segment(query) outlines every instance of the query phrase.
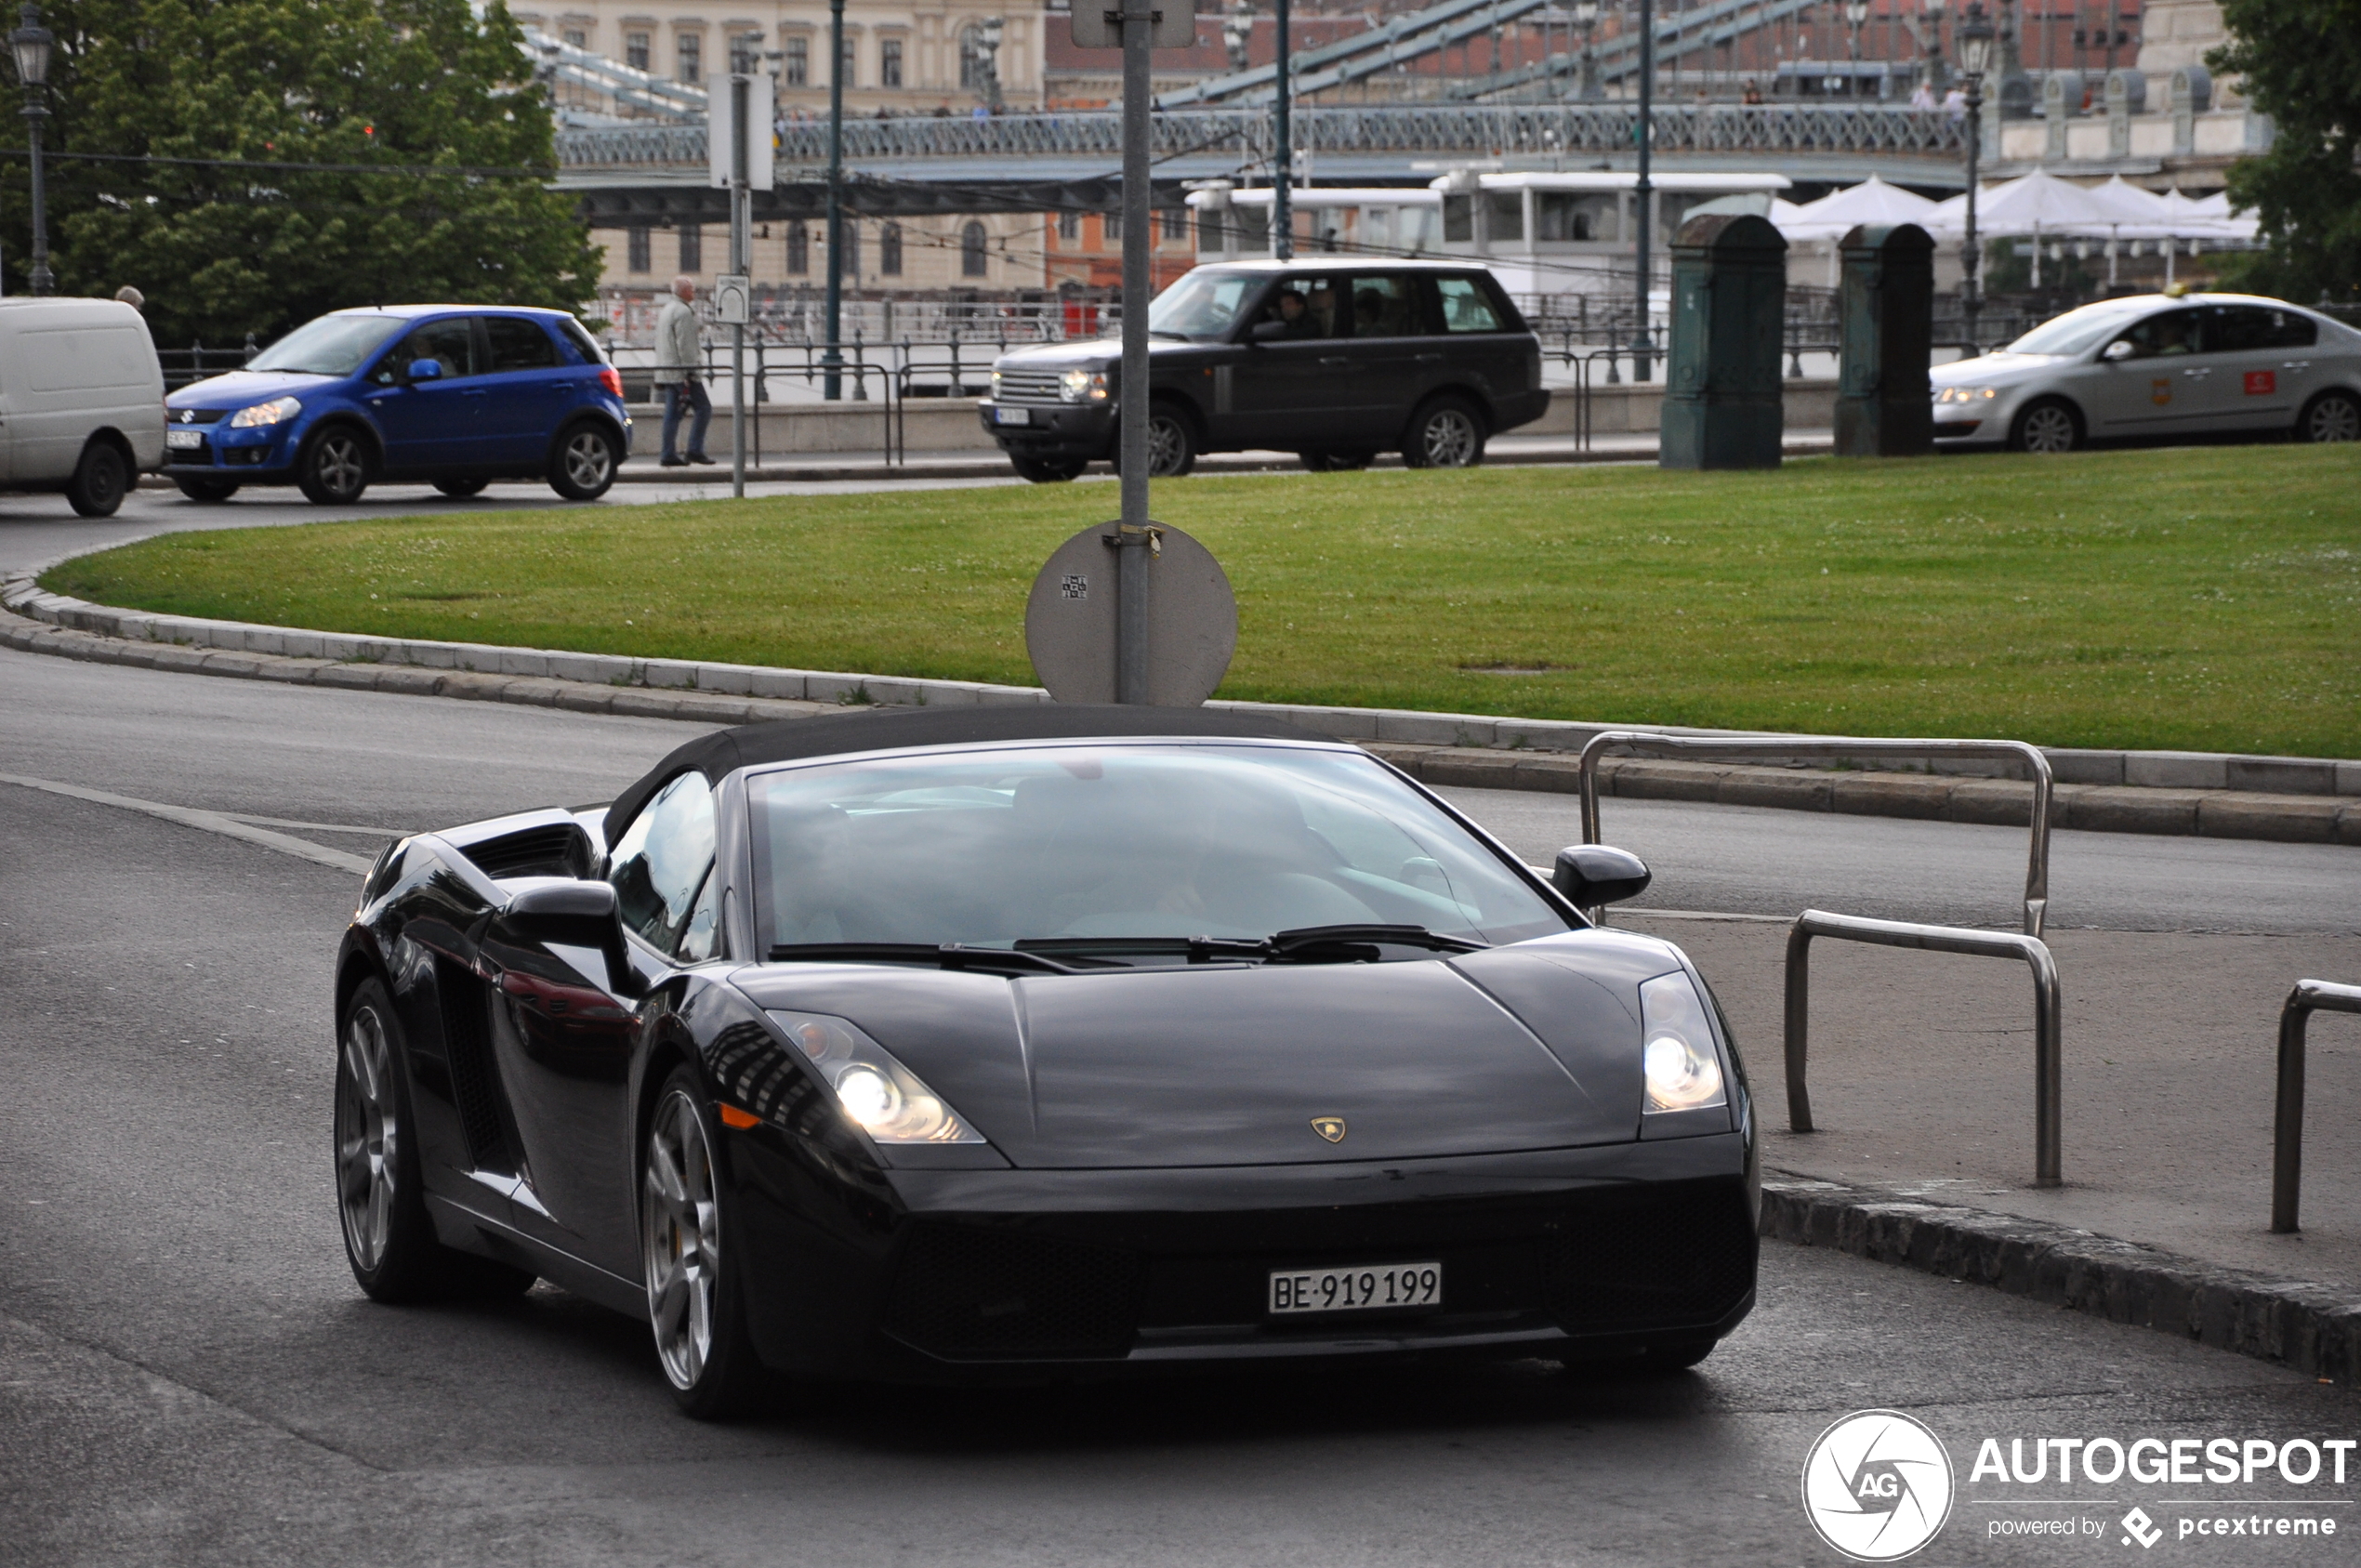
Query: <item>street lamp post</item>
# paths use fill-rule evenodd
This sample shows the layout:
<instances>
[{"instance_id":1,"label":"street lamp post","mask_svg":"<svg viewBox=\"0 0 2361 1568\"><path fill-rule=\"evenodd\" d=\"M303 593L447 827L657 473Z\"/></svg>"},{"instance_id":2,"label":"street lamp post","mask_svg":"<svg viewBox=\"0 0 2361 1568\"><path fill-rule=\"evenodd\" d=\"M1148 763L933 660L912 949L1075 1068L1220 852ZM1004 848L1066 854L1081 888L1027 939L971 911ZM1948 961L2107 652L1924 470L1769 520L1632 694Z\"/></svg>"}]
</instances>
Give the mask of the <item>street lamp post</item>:
<instances>
[{"instance_id":1,"label":"street lamp post","mask_svg":"<svg viewBox=\"0 0 2361 1568\"><path fill-rule=\"evenodd\" d=\"M1292 225L1292 156L1291 142L1292 77L1290 34L1290 0L1274 0L1274 28L1275 33L1273 198L1271 222L1272 256L1281 261L1293 259Z\"/></svg>"},{"instance_id":2,"label":"street lamp post","mask_svg":"<svg viewBox=\"0 0 2361 1568\"><path fill-rule=\"evenodd\" d=\"M1595 39L1601 8L1599 0L1576 0L1573 9L1574 17L1583 34L1583 49L1580 67L1579 94L1584 101L1596 100L1600 91Z\"/></svg>"},{"instance_id":3,"label":"street lamp post","mask_svg":"<svg viewBox=\"0 0 2361 1568\"><path fill-rule=\"evenodd\" d=\"M1653 0L1639 0L1638 107L1636 128L1637 175L1634 197L1637 219L1636 250L1636 329L1631 347L1635 382L1651 378L1650 296L1652 265L1653 192L1651 174L1653 93L1655 69Z\"/></svg>"},{"instance_id":4,"label":"street lamp post","mask_svg":"<svg viewBox=\"0 0 2361 1568\"><path fill-rule=\"evenodd\" d=\"M1980 252L1976 223L1984 78L1990 65L1996 33L1979 0L1971 0L1963 20L1954 32L1961 72L1965 79L1966 191L1962 299L1964 354L1970 358L1980 352L1977 329L1981 305L1978 282Z\"/></svg>"},{"instance_id":5,"label":"street lamp post","mask_svg":"<svg viewBox=\"0 0 2361 1568\"><path fill-rule=\"evenodd\" d=\"M1861 58L1861 36L1871 8L1869 0L1844 0L1844 12L1850 33L1850 59L1857 63ZM1855 80L1849 85L1857 96L1859 83Z\"/></svg>"},{"instance_id":6,"label":"street lamp post","mask_svg":"<svg viewBox=\"0 0 2361 1568\"><path fill-rule=\"evenodd\" d=\"M1242 72L1248 68L1253 27L1252 10L1246 0L1241 1L1223 21L1222 32L1229 62L1233 72Z\"/></svg>"},{"instance_id":7,"label":"street lamp post","mask_svg":"<svg viewBox=\"0 0 2361 1568\"><path fill-rule=\"evenodd\" d=\"M844 45L843 33L845 0L830 0L830 42L828 165L826 189L826 264L824 310L825 344L823 356L824 401L834 402L841 399L840 352L843 237L842 178Z\"/></svg>"},{"instance_id":8,"label":"street lamp post","mask_svg":"<svg viewBox=\"0 0 2361 1568\"><path fill-rule=\"evenodd\" d=\"M1930 95L1940 95L1943 90L1945 71L1941 39L1941 22L1946 0L1922 0L1922 9L1925 20L1925 83Z\"/></svg>"},{"instance_id":9,"label":"street lamp post","mask_svg":"<svg viewBox=\"0 0 2361 1568\"><path fill-rule=\"evenodd\" d=\"M39 7L27 2L20 10L20 26L8 35L19 75L26 95L22 113L30 127L31 244L30 289L34 296L50 295L55 282L48 262L43 157L43 125L49 113L44 99L53 34L40 24Z\"/></svg>"},{"instance_id":10,"label":"street lamp post","mask_svg":"<svg viewBox=\"0 0 2361 1568\"><path fill-rule=\"evenodd\" d=\"M988 108L993 114L999 114L1005 107L1001 81L997 68L997 54L1004 36L1005 19L998 15L984 20L980 28L980 60Z\"/></svg>"}]
</instances>

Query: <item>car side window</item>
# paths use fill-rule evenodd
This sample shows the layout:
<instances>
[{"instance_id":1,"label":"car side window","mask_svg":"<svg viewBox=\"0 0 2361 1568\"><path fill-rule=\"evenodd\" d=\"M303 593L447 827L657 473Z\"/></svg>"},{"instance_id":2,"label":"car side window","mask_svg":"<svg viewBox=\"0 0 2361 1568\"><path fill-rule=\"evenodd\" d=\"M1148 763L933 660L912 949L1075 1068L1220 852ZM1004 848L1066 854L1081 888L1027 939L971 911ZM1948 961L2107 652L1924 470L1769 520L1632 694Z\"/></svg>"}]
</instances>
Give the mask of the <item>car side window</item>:
<instances>
[{"instance_id":1,"label":"car side window","mask_svg":"<svg viewBox=\"0 0 2361 1568\"><path fill-rule=\"evenodd\" d=\"M1414 332L1411 281L1398 274L1360 274L1352 278L1352 336L1384 338L1410 336Z\"/></svg>"},{"instance_id":2,"label":"car side window","mask_svg":"<svg viewBox=\"0 0 2361 1568\"><path fill-rule=\"evenodd\" d=\"M381 385L391 385L406 377L409 365L419 360L431 360L440 363L444 379L481 374L472 320L461 317L431 322L414 329L381 363L372 378Z\"/></svg>"},{"instance_id":3,"label":"car side window","mask_svg":"<svg viewBox=\"0 0 2361 1568\"><path fill-rule=\"evenodd\" d=\"M2292 310L2252 306L2225 308L2218 313L2223 318L2224 340L2218 346L2226 349L2264 350L2312 346L2316 341L2316 328L2312 319Z\"/></svg>"},{"instance_id":4,"label":"car side window","mask_svg":"<svg viewBox=\"0 0 2361 1568\"><path fill-rule=\"evenodd\" d=\"M1278 323L1284 327L1283 340L1351 336L1351 314L1344 303L1349 281L1346 277L1307 276L1286 278L1264 301L1260 320Z\"/></svg>"},{"instance_id":5,"label":"car side window","mask_svg":"<svg viewBox=\"0 0 2361 1568\"><path fill-rule=\"evenodd\" d=\"M490 371L495 374L555 368L559 362L555 342L538 322L521 317L488 316L483 318L491 356Z\"/></svg>"},{"instance_id":6,"label":"car side window","mask_svg":"<svg viewBox=\"0 0 2361 1568\"><path fill-rule=\"evenodd\" d=\"M2184 356L2203 351L2204 325L2196 310L2166 311L2141 321L2120 336L2120 339L2132 345L2131 359Z\"/></svg>"},{"instance_id":7,"label":"car side window","mask_svg":"<svg viewBox=\"0 0 2361 1568\"><path fill-rule=\"evenodd\" d=\"M591 333L577 319L567 317L561 320L562 348L568 350L571 358L587 364L600 365L607 362L606 354Z\"/></svg>"},{"instance_id":8,"label":"car side window","mask_svg":"<svg viewBox=\"0 0 2361 1568\"><path fill-rule=\"evenodd\" d=\"M1472 278L1444 276L1435 280L1444 332L1451 333L1497 332L1504 329L1500 316L1486 294Z\"/></svg>"},{"instance_id":9,"label":"car side window","mask_svg":"<svg viewBox=\"0 0 2361 1568\"><path fill-rule=\"evenodd\" d=\"M692 771L677 776L644 808L616 845L610 861L609 880L614 886L624 924L659 950L670 955L692 924L699 893L708 879L714 863L715 814L711 790L701 773ZM712 927L708 919L703 940L710 946Z\"/></svg>"}]
</instances>

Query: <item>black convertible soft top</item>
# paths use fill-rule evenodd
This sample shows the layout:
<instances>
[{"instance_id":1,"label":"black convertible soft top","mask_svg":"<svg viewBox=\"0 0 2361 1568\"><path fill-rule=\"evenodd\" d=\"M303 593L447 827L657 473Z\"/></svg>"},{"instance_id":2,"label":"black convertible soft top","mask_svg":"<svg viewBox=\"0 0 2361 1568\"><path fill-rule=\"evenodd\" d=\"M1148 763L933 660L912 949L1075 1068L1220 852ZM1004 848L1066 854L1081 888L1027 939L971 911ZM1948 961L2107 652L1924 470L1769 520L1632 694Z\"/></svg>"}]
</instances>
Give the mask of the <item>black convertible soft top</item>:
<instances>
[{"instance_id":1,"label":"black convertible soft top","mask_svg":"<svg viewBox=\"0 0 2361 1568\"><path fill-rule=\"evenodd\" d=\"M605 821L605 837L612 848L648 799L679 773L697 770L714 784L739 768L755 764L882 750L1029 740L1163 736L1266 739L1330 744L1335 739L1281 721L1221 709L1048 704L918 708L776 720L728 729L697 738L678 748L612 801Z\"/></svg>"}]
</instances>

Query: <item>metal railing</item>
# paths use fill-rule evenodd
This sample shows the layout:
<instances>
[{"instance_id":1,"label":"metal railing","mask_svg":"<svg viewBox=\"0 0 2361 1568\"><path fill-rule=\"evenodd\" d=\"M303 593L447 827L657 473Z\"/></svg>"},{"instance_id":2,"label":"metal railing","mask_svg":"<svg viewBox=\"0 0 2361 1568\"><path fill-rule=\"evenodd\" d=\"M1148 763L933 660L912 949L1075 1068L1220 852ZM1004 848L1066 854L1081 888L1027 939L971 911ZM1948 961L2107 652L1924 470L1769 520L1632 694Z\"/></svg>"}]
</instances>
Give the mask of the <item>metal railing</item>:
<instances>
[{"instance_id":1,"label":"metal railing","mask_svg":"<svg viewBox=\"0 0 2361 1568\"><path fill-rule=\"evenodd\" d=\"M2278 1034L2271 1232L2288 1234L2298 1230L2305 1083L2305 1045L2309 1014L2319 1009L2361 1014L2361 987L2304 978L2298 982L2282 1006Z\"/></svg>"},{"instance_id":2,"label":"metal railing","mask_svg":"<svg viewBox=\"0 0 2361 1568\"><path fill-rule=\"evenodd\" d=\"M194 341L186 349L158 349L157 355L167 393L215 375L239 369L253 359L260 350L253 333L246 334L243 346L233 349L209 349Z\"/></svg>"},{"instance_id":3,"label":"metal railing","mask_svg":"<svg viewBox=\"0 0 2361 1568\"><path fill-rule=\"evenodd\" d=\"M2023 934L1853 916L1806 909L1790 929L1786 968L1785 1049L1790 1131L1805 1135L1814 1130L1805 1074L1808 1058L1808 948L1814 936L2025 961L2033 968L2036 991L2036 1186L2056 1186L2061 1179L2062 1022L2055 960L2040 938L2046 916L2051 785L2048 760L2038 748L2023 742L1852 737L1672 736L1641 731L1605 731L1589 739L1577 766L1584 842L1601 843L1597 784L1598 761L1610 748L1662 756L1786 758L1882 757L1920 759L2011 760L2025 768L2032 784Z\"/></svg>"},{"instance_id":4,"label":"metal railing","mask_svg":"<svg viewBox=\"0 0 2361 1568\"><path fill-rule=\"evenodd\" d=\"M1319 153L1400 152L1494 157L1509 153L1624 153L1636 144L1639 110L1631 103L1536 104L1409 104L1298 108L1292 118L1302 148ZM1964 154L1963 124L1938 112L1881 105L1708 104L1653 107L1651 120L1657 153L1848 153L1956 157ZM1085 156L1120 158L1120 112L1082 111L985 117L847 118L842 126L844 156L853 162ZM566 169L705 166L706 128L695 124L564 128L555 136L558 163ZM1199 152L1241 152L1252 162L1271 155L1272 119L1266 107L1160 111L1152 121L1152 157L1166 161ZM779 126L776 160L785 168L825 165L828 126L818 120Z\"/></svg>"},{"instance_id":5,"label":"metal railing","mask_svg":"<svg viewBox=\"0 0 2361 1568\"><path fill-rule=\"evenodd\" d=\"M2028 935L1844 916L1807 908L1791 926L1786 952L1785 1064L1791 1132L1814 1132L1806 1076L1808 1051L1808 960L1811 939L1822 936L1875 944L1976 955L2022 959L2031 968L2036 994L2035 1063L2036 1186L2051 1187L2062 1183L2062 1011L2057 969L2051 951L2040 939Z\"/></svg>"}]
</instances>

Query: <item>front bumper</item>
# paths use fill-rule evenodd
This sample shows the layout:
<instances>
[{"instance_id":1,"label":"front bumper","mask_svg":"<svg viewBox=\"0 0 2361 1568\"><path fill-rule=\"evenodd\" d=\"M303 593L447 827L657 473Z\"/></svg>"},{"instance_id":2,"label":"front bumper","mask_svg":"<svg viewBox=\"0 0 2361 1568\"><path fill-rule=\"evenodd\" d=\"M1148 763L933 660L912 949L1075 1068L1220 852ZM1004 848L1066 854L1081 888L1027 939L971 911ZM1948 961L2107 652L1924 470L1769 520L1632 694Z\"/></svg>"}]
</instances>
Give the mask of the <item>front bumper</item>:
<instances>
[{"instance_id":1,"label":"front bumper","mask_svg":"<svg viewBox=\"0 0 2361 1568\"><path fill-rule=\"evenodd\" d=\"M168 478L232 479L243 483L291 478L296 442L291 424L234 429L224 419L211 426L167 425L167 442L178 432L194 432L201 440L194 448L167 446L160 473Z\"/></svg>"},{"instance_id":2,"label":"front bumper","mask_svg":"<svg viewBox=\"0 0 2361 1568\"><path fill-rule=\"evenodd\" d=\"M978 404L982 425L1006 453L1013 456L1052 461L1095 460L1112 455L1115 415L1113 402L1046 405L1005 403L986 400Z\"/></svg>"},{"instance_id":3,"label":"front bumper","mask_svg":"<svg viewBox=\"0 0 2361 1568\"><path fill-rule=\"evenodd\" d=\"M733 1141L751 1236L753 1332L766 1360L785 1370L913 1381L1139 1372L1207 1363L1453 1356L1589 1359L1730 1332L1754 1302L1757 1205L1741 1133L1563 1151L1410 1162L1153 1171L892 1171L898 1211L849 1224L857 1206L776 1202L807 1180L785 1140L753 1134ZM1444 1266L1444 1301L1431 1310L1273 1320L1265 1309L1270 1272L1431 1260Z\"/></svg>"}]
</instances>

